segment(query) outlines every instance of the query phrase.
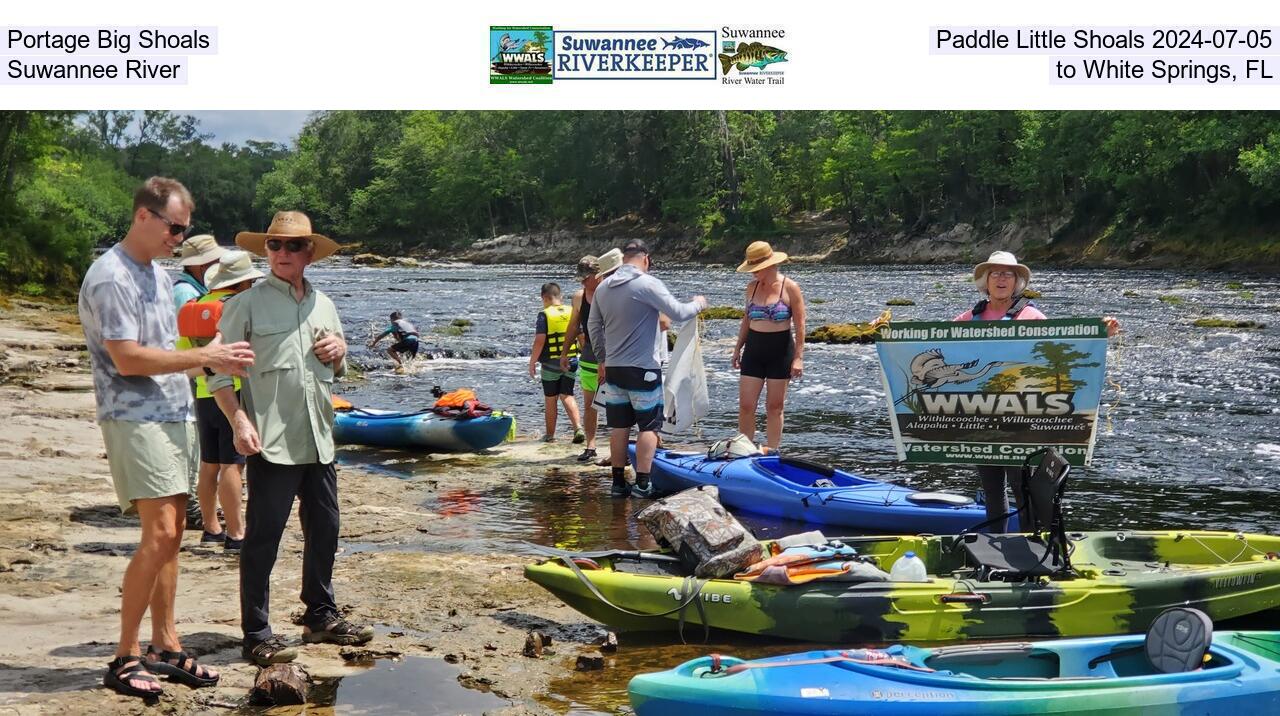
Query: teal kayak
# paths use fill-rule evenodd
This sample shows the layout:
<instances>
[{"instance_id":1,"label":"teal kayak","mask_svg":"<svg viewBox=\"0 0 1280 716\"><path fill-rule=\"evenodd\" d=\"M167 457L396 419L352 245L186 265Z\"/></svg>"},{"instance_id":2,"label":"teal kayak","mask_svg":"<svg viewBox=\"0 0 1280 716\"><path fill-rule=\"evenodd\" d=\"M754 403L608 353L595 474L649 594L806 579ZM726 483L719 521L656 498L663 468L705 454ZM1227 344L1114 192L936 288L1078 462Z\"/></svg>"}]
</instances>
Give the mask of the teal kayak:
<instances>
[{"instance_id":1,"label":"teal kayak","mask_svg":"<svg viewBox=\"0 0 1280 716\"><path fill-rule=\"evenodd\" d=\"M1207 651L1191 651L1186 664L1170 672L1166 663L1149 657L1151 635L1059 640L1035 643L995 643L931 649L898 645L882 650L861 649L812 651L752 661L716 656L698 658L664 672L637 675L629 684L629 694L637 716L680 714L751 716L871 714L958 716L1032 714L1130 714L1232 716L1280 713L1280 632L1227 632L1216 632Z\"/></svg>"},{"instance_id":2,"label":"teal kayak","mask_svg":"<svg viewBox=\"0 0 1280 716\"><path fill-rule=\"evenodd\" d=\"M355 444L380 447L421 449L436 452L473 452L493 447L503 442L511 430L514 418L508 414L495 413L491 415L464 419L438 416L429 410L407 413L370 409L352 409L335 413L334 438L338 444Z\"/></svg>"}]
</instances>

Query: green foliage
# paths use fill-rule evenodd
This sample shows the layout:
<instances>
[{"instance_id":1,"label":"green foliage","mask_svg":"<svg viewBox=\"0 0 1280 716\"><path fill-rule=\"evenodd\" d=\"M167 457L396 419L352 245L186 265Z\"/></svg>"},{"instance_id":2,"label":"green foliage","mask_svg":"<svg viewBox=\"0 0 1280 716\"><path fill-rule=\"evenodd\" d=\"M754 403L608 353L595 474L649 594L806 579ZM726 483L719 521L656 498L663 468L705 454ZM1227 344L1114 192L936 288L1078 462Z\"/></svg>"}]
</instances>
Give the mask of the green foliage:
<instances>
[{"instance_id":1,"label":"green foliage","mask_svg":"<svg viewBox=\"0 0 1280 716\"><path fill-rule=\"evenodd\" d=\"M1238 290L1243 289L1243 283L1238 281L1229 281L1225 283L1225 287L1230 290Z\"/></svg>"},{"instance_id":2,"label":"green foliage","mask_svg":"<svg viewBox=\"0 0 1280 716\"><path fill-rule=\"evenodd\" d=\"M734 319L740 319L744 316L744 311L741 307L725 306L712 306L705 309L701 314L702 317L709 320Z\"/></svg>"},{"instance_id":3,"label":"green foliage","mask_svg":"<svg viewBox=\"0 0 1280 716\"><path fill-rule=\"evenodd\" d=\"M29 281L17 287L18 292L26 296L35 297L43 296L46 290L44 285L33 281Z\"/></svg>"},{"instance_id":4,"label":"green foliage","mask_svg":"<svg viewBox=\"0 0 1280 716\"><path fill-rule=\"evenodd\" d=\"M886 301L886 306L912 306L916 305L913 299L896 297L895 298L891 298Z\"/></svg>"},{"instance_id":5,"label":"green foliage","mask_svg":"<svg viewBox=\"0 0 1280 716\"><path fill-rule=\"evenodd\" d=\"M1253 300L1255 295L1253 291L1244 290L1237 293L1242 300L1249 301Z\"/></svg>"},{"instance_id":6,"label":"green foliage","mask_svg":"<svg viewBox=\"0 0 1280 716\"><path fill-rule=\"evenodd\" d=\"M1157 297L1160 301L1167 304L1176 306L1184 303L1184 300L1181 296L1169 294L1164 294Z\"/></svg>"},{"instance_id":7,"label":"green foliage","mask_svg":"<svg viewBox=\"0 0 1280 716\"><path fill-rule=\"evenodd\" d=\"M1251 320L1237 320L1213 318L1201 318L1194 321L1193 325L1197 327L1214 328L1253 329L1262 329L1266 327L1264 323Z\"/></svg>"},{"instance_id":8,"label":"green foliage","mask_svg":"<svg viewBox=\"0 0 1280 716\"><path fill-rule=\"evenodd\" d=\"M450 325L461 328L471 327L473 323L470 319L462 318L456 318L452 320Z\"/></svg>"}]
</instances>

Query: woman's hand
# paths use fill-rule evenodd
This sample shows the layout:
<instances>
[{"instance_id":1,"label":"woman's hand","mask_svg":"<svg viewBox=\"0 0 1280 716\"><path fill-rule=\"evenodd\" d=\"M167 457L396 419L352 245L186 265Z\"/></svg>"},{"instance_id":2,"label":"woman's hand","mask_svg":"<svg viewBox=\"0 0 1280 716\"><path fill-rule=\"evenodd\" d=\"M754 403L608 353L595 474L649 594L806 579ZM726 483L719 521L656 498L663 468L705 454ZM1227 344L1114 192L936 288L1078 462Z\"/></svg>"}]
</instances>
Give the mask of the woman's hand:
<instances>
[{"instance_id":1,"label":"woman's hand","mask_svg":"<svg viewBox=\"0 0 1280 716\"><path fill-rule=\"evenodd\" d=\"M741 348L737 347L733 352L731 360L731 365L732 369L737 370L741 370L741 359L740 361Z\"/></svg>"},{"instance_id":2,"label":"woman's hand","mask_svg":"<svg viewBox=\"0 0 1280 716\"><path fill-rule=\"evenodd\" d=\"M791 379L800 379L803 375L803 360L800 356L793 359L791 367Z\"/></svg>"},{"instance_id":3,"label":"woman's hand","mask_svg":"<svg viewBox=\"0 0 1280 716\"><path fill-rule=\"evenodd\" d=\"M1107 330L1108 338L1113 337L1120 332L1120 325L1118 320L1112 316L1104 316L1102 319Z\"/></svg>"}]
</instances>

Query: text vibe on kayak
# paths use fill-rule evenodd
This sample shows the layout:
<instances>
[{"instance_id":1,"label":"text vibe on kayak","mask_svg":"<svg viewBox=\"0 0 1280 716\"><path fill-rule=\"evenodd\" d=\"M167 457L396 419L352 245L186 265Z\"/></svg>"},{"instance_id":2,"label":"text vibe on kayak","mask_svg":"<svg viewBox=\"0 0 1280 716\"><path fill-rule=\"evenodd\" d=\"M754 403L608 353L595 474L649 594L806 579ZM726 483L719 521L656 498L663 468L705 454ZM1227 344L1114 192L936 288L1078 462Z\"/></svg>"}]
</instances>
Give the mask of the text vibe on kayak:
<instances>
[{"instance_id":1,"label":"text vibe on kayak","mask_svg":"<svg viewBox=\"0 0 1280 716\"><path fill-rule=\"evenodd\" d=\"M704 602L717 603L732 603L732 596L728 594L722 594L704 591L700 595ZM687 599L687 596L678 589L674 587L666 591L676 602L681 602Z\"/></svg>"}]
</instances>

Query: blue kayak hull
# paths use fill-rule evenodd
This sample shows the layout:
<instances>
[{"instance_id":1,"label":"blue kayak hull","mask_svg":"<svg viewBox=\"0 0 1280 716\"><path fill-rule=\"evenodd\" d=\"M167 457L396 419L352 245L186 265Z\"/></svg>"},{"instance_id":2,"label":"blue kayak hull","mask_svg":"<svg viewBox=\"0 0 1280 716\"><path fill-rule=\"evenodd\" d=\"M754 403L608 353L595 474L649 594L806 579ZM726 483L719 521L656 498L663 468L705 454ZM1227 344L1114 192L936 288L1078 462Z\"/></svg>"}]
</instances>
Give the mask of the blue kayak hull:
<instances>
[{"instance_id":1,"label":"blue kayak hull","mask_svg":"<svg viewBox=\"0 0 1280 716\"><path fill-rule=\"evenodd\" d=\"M405 413L364 409L335 413L334 434L335 442L379 447L420 449L436 452L471 452L494 447L505 440L512 427L513 417L509 415L494 415L465 419L444 418L429 412Z\"/></svg>"},{"instance_id":2,"label":"blue kayak hull","mask_svg":"<svg viewBox=\"0 0 1280 716\"><path fill-rule=\"evenodd\" d=\"M768 516L824 525L834 525L899 534L919 533L954 534L973 527L987 519L984 506L973 503L961 506L913 502L909 497L919 491L891 483L882 482L843 471L772 456L749 457L732 460L708 460L702 455L658 449L651 471L651 481L658 493L668 493L703 485L716 485L721 503L738 509ZM1009 532L1018 530L1017 516L1009 520ZM832 487L813 486L818 481L833 483ZM634 465L635 444L628 448Z\"/></svg>"},{"instance_id":3,"label":"blue kayak hull","mask_svg":"<svg viewBox=\"0 0 1280 716\"><path fill-rule=\"evenodd\" d=\"M932 672L839 659L843 656L863 657L860 651L812 651L746 662L732 657L720 657L718 668L710 656L699 658L667 671L635 676L628 686L629 696L638 716L682 714L749 716L873 714L940 716L1059 714L1130 714L1232 716L1280 713L1280 673L1275 632L1220 632L1215 634L1206 668L1180 673L1158 673L1147 664L1140 635L1018 644L992 644L952 649L955 659L944 656L948 650L895 646L881 652L908 664L938 667ZM1090 666L1091 658L1123 649L1137 649L1138 653Z\"/></svg>"}]
</instances>

